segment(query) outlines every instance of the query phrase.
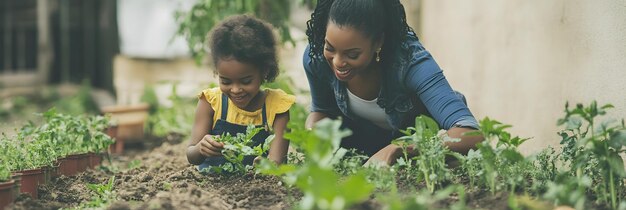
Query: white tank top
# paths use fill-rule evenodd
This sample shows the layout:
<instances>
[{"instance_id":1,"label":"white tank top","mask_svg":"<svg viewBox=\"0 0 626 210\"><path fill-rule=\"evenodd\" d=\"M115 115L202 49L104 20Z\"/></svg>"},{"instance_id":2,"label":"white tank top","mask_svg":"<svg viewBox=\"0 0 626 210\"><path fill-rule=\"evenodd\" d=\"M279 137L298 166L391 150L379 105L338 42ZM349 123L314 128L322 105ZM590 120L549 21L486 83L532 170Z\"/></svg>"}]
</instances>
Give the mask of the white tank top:
<instances>
[{"instance_id":1,"label":"white tank top","mask_svg":"<svg viewBox=\"0 0 626 210\"><path fill-rule=\"evenodd\" d=\"M385 110L378 106L377 102L378 98L371 100L365 100L355 95L348 89L347 89L349 101L348 106L352 113L371 122L381 128L388 130L392 129L388 123L386 119L386 115Z\"/></svg>"}]
</instances>

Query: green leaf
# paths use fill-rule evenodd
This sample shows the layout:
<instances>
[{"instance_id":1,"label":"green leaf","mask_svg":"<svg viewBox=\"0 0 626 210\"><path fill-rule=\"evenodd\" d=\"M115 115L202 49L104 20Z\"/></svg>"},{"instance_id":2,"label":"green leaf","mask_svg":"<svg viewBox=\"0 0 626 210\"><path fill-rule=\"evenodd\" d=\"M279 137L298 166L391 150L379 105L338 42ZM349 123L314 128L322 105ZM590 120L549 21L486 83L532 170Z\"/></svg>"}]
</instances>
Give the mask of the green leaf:
<instances>
[{"instance_id":1,"label":"green leaf","mask_svg":"<svg viewBox=\"0 0 626 210\"><path fill-rule=\"evenodd\" d=\"M626 130L620 130L612 133L611 134L609 140L608 138L608 142L609 146L617 150L619 150L623 147L626 146Z\"/></svg>"},{"instance_id":2,"label":"green leaf","mask_svg":"<svg viewBox=\"0 0 626 210\"><path fill-rule=\"evenodd\" d=\"M339 190L344 199L347 204L350 204L362 201L368 198L375 187L367 181L366 177L363 173L359 173L349 177L342 183L340 185Z\"/></svg>"},{"instance_id":3,"label":"green leaf","mask_svg":"<svg viewBox=\"0 0 626 210\"><path fill-rule=\"evenodd\" d=\"M608 162L611 168L615 173L621 177L626 177L626 172L624 168L624 163L622 158L617 154L615 153L611 153L608 158Z\"/></svg>"}]
</instances>

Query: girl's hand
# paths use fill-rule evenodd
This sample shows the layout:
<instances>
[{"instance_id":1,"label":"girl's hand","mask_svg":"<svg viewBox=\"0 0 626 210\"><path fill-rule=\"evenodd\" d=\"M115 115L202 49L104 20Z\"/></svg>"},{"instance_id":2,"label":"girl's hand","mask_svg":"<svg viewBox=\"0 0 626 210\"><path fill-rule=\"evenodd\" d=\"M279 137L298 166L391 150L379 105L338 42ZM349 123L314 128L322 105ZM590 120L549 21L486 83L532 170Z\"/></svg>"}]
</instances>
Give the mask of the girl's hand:
<instances>
[{"instance_id":1,"label":"girl's hand","mask_svg":"<svg viewBox=\"0 0 626 210\"><path fill-rule=\"evenodd\" d=\"M196 145L197 149L198 148L199 153L206 157L222 156L221 150L223 149L224 145L223 143L215 141L213 138L215 136L209 135L205 135Z\"/></svg>"}]
</instances>

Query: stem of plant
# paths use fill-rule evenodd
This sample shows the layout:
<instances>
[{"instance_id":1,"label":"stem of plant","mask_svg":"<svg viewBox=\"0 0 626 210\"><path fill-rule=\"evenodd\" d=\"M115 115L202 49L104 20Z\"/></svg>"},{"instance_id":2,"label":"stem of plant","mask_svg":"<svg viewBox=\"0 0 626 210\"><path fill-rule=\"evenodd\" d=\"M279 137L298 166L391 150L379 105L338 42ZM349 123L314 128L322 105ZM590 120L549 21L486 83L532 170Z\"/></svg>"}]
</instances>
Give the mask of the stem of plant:
<instances>
[{"instance_id":1,"label":"stem of plant","mask_svg":"<svg viewBox=\"0 0 626 210\"><path fill-rule=\"evenodd\" d=\"M609 169L609 181L610 183L611 205L613 209L616 209L617 202L616 195L615 186L612 169Z\"/></svg>"},{"instance_id":2,"label":"stem of plant","mask_svg":"<svg viewBox=\"0 0 626 210\"><path fill-rule=\"evenodd\" d=\"M427 170L422 170L425 180L427 187L432 194L434 191L434 187L432 183L430 181L429 174Z\"/></svg>"}]
</instances>

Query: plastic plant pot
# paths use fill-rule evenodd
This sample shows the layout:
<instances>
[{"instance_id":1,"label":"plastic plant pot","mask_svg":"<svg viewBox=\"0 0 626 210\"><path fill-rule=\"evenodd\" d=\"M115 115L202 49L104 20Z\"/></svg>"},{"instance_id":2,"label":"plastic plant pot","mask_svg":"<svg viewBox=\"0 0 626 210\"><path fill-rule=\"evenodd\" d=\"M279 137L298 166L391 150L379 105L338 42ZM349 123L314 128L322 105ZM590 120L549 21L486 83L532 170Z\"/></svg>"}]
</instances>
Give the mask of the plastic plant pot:
<instances>
[{"instance_id":1,"label":"plastic plant pot","mask_svg":"<svg viewBox=\"0 0 626 210\"><path fill-rule=\"evenodd\" d=\"M4 209L6 206L13 202L15 198L15 194L14 190L15 186L15 181L13 180L9 180L5 182L0 182L0 209Z\"/></svg>"},{"instance_id":2,"label":"plastic plant pot","mask_svg":"<svg viewBox=\"0 0 626 210\"><path fill-rule=\"evenodd\" d=\"M33 199L37 199L38 198L38 194L37 189L40 183L44 184L43 183L45 178L43 172L44 171L40 168L36 169L17 171L17 173L21 173L20 190L21 193L28 193Z\"/></svg>"}]
</instances>

